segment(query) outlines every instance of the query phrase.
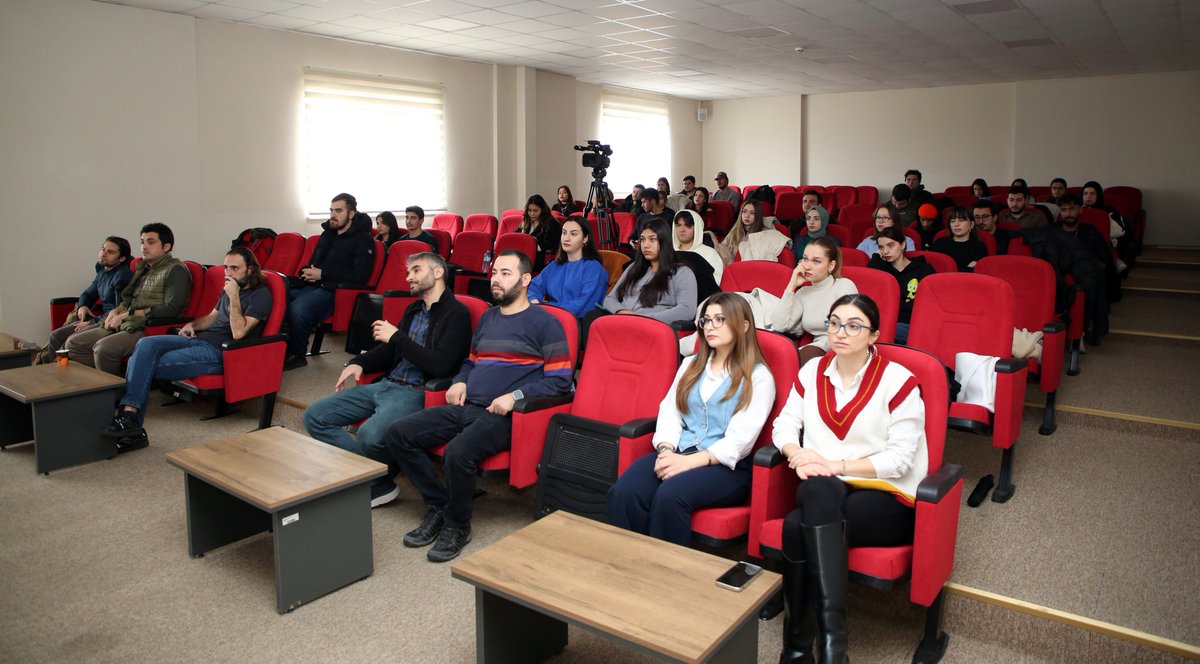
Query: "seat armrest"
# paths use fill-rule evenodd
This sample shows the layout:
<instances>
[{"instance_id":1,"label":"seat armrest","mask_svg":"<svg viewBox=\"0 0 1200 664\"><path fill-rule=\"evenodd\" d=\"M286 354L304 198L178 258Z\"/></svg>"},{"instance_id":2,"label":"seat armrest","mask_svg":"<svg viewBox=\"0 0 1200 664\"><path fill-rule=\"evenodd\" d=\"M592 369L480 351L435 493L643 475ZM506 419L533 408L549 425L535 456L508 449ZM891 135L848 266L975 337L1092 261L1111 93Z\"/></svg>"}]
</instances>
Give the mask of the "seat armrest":
<instances>
[{"instance_id":1,"label":"seat armrest","mask_svg":"<svg viewBox=\"0 0 1200 664\"><path fill-rule=\"evenodd\" d=\"M569 394L548 396L532 397L515 401L513 408L513 412L524 413L529 413L545 409L570 403L573 401L574 393Z\"/></svg>"},{"instance_id":2,"label":"seat armrest","mask_svg":"<svg viewBox=\"0 0 1200 664\"><path fill-rule=\"evenodd\" d=\"M757 450L754 455L753 462L753 466L768 467L772 467L784 462L786 460L782 453L773 445L767 444Z\"/></svg>"},{"instance_id":3,"label":"seat armrest","mask_svg":"<svg viewBox=\"0 0 1200 664\"><path fill-rule=\"evenodd\" d=\"M78 296L65 296L61 297L56 297L51 299L50 302L51 305L73 304L78 302Z\"/></svg>"},{"instance_id":4,"label":"seat armrest","mask_svg":"<svg viewBox=\"0 0 1200 664\"><path fill-rule=\"evenodd\" d=\"M643 436L656 431L657 417L649 417L630 420L622 424L619 429L619 435L624 438L635 438Z\"/></svg>"},{"instance_id":5,"label":"seat armrest","mask_svg":"<svg viewBox=\"0 0 1200 664\"><path fill-rule=\"evenodd\" d=\"M1016 373L1021 370L1027 368L1028 364L1027 360L1018 358L1004 358L998 360L995 366L996 373Z\"/></svg>"},{"instance_id":6,"label":"seat armrest","mask_svg":"<svg viewBox=\"0 0 1200 664\"><path fill-rule=\"evenodd\" d=\"M332 285L335 289L358 290L362 290L367 291L371 290L373 286L366 284L339 282Z\"/></svg>"},{"instance_id":7,"label":"seat armrest","mask_svg":"<svg viewBox=\"0 0 1200 664\"><path fill-rule=\"evenodd\" d=\"M428 391L446 391L453 385L453 377L440 377L427 380L425 384L425 389Z\"/></svg>"},{"instance_id":8,"label":"seat armrest","mask_svg":"<svg viewBox=\"0 0 1200 664\"><path fill-rule=\"evenodd\" d=\"M169 318L152 318L146 319L145 326L146 327L181 326L193 320L192 318L186 317L171 317Z\"/></svg>"},{"instance_id":9,"label":"seat armrest","mask_svg":"<svg viewBox=\"0 0 1200 664\"><path fill-rule=\"evenodd\" d=\"M413 295L410 291L405 290L390 290L382 292L383 297L405 297Z\"/></svg>"},{"instance_id":10,"label":"seat armrest","mask_svg":"<svg viewBox=\"0 0 1200 664\"><path fill-rule=\"evenodd\" d=\"M1066 326L1061 322L1056 321L1047 323L1043 327L1043 334L1054 334L1062 332L1066 330Z\"/></svg>"},{"instance_id":11,"label":"seat armrest","mask_svg":"<svg viewBox=\"0 0 1200 664\"><path fill-rule=\"evenodd\" d=\"M683 321L677 321L670 324L671 329L676 331L693 332L697 329L694 320L685 320Z\"/></svg>"},{"instance_id":12,"label":"seat armrest","mask_svg":"<svg viewBox=\"0 0 1200 664\"><path fill-rule=\"evenodd\" d=\"M941 468L925 477L918 486L916 493L916 500L931 503L937 503L941 501L964 475L964 467L958 464L944 464Z\"/></svg>"},{"instance_id":13,"label":"seat armrest","mask_svg":"<svg viewBox=\"0 0 1200 664\"><path fill-rule=\"evenodd\" d=\"M235 340L223 343L221 347L224 350L234 350L264 345L283 341L287 338L285 334L277 334L273 335L246 339Z\"/></svg>"}]
</instances>

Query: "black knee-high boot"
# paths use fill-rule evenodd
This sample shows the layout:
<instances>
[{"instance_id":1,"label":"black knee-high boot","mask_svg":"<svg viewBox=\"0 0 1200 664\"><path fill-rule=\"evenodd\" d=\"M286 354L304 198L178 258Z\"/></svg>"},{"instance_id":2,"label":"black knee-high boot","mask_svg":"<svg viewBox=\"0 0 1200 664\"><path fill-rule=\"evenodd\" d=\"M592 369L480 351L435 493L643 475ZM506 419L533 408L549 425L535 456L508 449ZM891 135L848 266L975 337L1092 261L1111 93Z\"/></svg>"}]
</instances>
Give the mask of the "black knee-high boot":
<instances>
[{"instance_id":1,"label":"black knee-high boot","mask_svg":"<svg viewBox=\"0 0 1200 664\"><path fill-rule=\"evenodd\" d=\"M783 645L779 660L779 664L811 664L815 661L812 655L813 643L816 636L816 619L813 611L814 605L814 594L812 584L808 582L805 561L791 561L785 554L783 572L783 590L785 601L785 608L783 634Z\"/></svg>"},{"instance_id":2,"label":"black knee-high boot","mask_svg":"<svg viewBox=\"0 0 1200 664\"><path fill-rule=\"evenodd\" d=\"M847 663L848 635L847 612L848 557L844 529L844 521L820 526L803 526L802 530L808 562L808 580L815 588L816 618L820 633L817 643L817 661L821 664L843 664Z\"/></svg>"}]
</instances>

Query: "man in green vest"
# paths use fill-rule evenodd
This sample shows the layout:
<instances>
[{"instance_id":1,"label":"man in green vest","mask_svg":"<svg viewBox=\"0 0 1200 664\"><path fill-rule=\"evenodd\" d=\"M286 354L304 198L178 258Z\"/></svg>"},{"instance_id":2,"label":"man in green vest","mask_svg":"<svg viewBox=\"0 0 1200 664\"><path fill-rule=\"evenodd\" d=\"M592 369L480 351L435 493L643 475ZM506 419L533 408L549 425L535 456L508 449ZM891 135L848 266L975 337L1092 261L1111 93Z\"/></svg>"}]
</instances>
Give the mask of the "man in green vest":
<instances>
[{"instance_id":1,"label":"man in green vest","mask_svg":"<svg viewBox=\"0 0 1200 664\"><path fill-rule=\"evenodd\" d=\"M142 227L140 237L142 259L137 266L132 280L121 293L120 303L103 319L71 335L65 343L71 360L120 376L124 375L122 362L143 335L147 318L170 318L180 316L186 307L192 288L191 275L186 265L171 255L175 239L171 229L162 223L151 223Z\"/></svg>"}]
</instances>

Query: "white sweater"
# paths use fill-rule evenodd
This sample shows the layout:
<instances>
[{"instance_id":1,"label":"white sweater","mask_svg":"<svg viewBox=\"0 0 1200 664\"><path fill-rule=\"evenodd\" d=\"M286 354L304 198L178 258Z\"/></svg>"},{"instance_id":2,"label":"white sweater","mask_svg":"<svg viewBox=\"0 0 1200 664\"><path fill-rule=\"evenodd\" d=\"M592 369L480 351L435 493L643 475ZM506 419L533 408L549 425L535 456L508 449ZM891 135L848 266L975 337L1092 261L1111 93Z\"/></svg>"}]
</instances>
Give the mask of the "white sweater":
<instances>
[{"instance_id":1,"label":"white sweater","mask_svg":"<svg viewBox=\"0 0 1200 664\"><path fill-rule=\"evenodd\" d=\"M807 333L814 335L811 344L827 351L829 347L824 323L828 317L832 304L843 295L858 293L855 283L846 278L835 278L831 276L821 282L799 288L792 295L784 294L779 305L770 311L771 319L771 330L798 336Z\"/></svg>"},{"instance_id":2,"label":"white sweater","mask_svg":"<svg viewBox=\"0 0 1200 664\"><path fill-rule=\"evenodd\" d=\"M925 436L925 412L915 378L907 369L876 354L856 375L852 385L843 389L835 358L810 362L799 370L799 389L794 385L786 403L773 425L772 439L777 448L798 443L803 428L803 446L830 460L868 459L873 465L877 478L838 477L847 483L864 488L880 489L901 495L911 504L915 499L916 488L928 473L928 455Z\"/></svg>"}]
</instances>

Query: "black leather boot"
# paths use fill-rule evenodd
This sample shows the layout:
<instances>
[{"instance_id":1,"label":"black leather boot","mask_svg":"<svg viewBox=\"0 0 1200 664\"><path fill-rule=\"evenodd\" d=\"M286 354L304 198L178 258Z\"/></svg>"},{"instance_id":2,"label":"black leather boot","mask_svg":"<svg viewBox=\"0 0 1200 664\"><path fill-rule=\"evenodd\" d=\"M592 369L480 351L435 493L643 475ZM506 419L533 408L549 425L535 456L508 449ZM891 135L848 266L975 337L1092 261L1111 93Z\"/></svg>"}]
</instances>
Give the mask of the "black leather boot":
<instances>
[{"instance_id":1,"label":"black leather boot","mask_svg":"<svg viewBox=\"0 0 1200 664\"><path fill-rule=\"evenodd\" d=\"M815 661L812 655L813 643L816 636L816 619L813 611L814 597L812 586L808 581L805 561L794 562L784 555L783 588L785 607L783 634L783 645L778 664L811 664Z\"/></svg>"},{"instance_id":2,"label":"black leather boot","mask_svg":"<svg viewBox=\"0 0 1200 664\"><path fill-rule=\"evenodd\" d=\"M808 581L815 589L816 619L820 633L817 643L817 661L821 664L844 664L849 661L847 656L848 640L847 606L848 554L844 531L844 521L815 527L803 526L802 530L808 562Z\"/></svg>"}]
</instances>

